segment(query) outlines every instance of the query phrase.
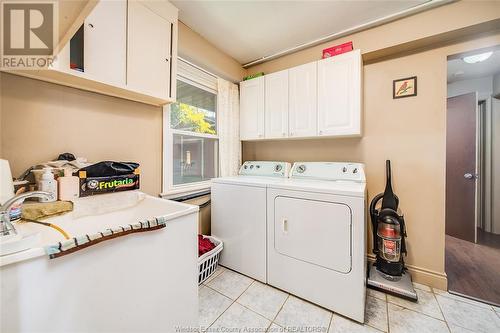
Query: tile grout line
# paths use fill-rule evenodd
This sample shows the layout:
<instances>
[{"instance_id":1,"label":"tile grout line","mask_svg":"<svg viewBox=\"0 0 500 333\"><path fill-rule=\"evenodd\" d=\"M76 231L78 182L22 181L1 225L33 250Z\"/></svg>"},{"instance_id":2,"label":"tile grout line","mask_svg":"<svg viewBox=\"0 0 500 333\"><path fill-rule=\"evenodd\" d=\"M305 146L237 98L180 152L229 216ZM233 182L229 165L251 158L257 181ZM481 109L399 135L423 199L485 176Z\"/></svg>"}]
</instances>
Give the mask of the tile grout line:
<instances>
[{"instance_id":1,"label":"tile grout line","mask_svg":"<svg viewBox=\"0 0 500 333\"><path fill-rule=\"evenodd\" d=\"M401 308L418 314L421 315L425 316L431 319L437 320L442 322L446 322L446 319L439 319L425 313L408 308L405 307L394 303L391 303L391 304ZM444 316L443 314L443 318L445 318Z\"/></svg>"},{"instance_id":2,"label":"tile grout line","mask_svg":"<svg viewBox=\"0 0 500 333\"><path fill-rule=\"evenodd\" d=\"M390 333L390 325L389 308L389 300L387 294L385 295L386 301L386 308L387 324L387 332Z\"/></svg>"},{"instance_id":3,"label":"tile grout line","mask_svg":"<svg viewBox=\"0 0 500 333\"><path fill-rule=\"evenodd\" d=\"M387 318L387 332L391 333L390 326L391 319L389 313L389 303L412 312L417 313L426 317L444 322L449 332L451 332L450 324L448 322L444 314L442 307L437 298L437 296L441 296L444 298L464 304L473 306L476 308L489 311L493 311L498 318L500 318L500 312L497 312L493 306L488 304L486 307L462 300L460 296L456 297L450 297L451 294L445 294L447 293L440 294L435 292L433 287L430 287L433 298L437 303L441 315L443 319L436 318L428 314L412 309L408 308L403 305L391 302L385 293L384 295L386 306L385 306ZM266 327L266 333L273 324L274 324L280 327L282 326L274 322L285 305L290 298L291 294L287 293L287 296L274 316L272 320L248 307L238 302L241 297L251 286L257 282L256 280L252 279L252 281L234 300L221 292L210 287L210 286L203 283L201 285L206 287L215 292L231 300L231 304L209 325L207 329L213 326L214 323L235 303L243 307L253 313L267 320L270 320L270 324ZM330 318L327 330L329 331L332 326L334 311L330 311ZM225 272L221 272L214 277L210 282L214 280ZM366 326L379 330L379 329L370 325L365 323ZM367 297L377 298L372 296L367 295ZM454 324L458 327L467 328ZM421 291L429 292L426 289Z\"/></svg>"},{"instance_id":4,"label":"tile grout line","mask_svg":"<svg viewBox=\"0 0 500 333\"><path fill-rule=\"evenodd\" d=\"M286 296L285 300L278 310L276 314L271 322L271 326L273 323L280 327L282 326L276 323L275 322L276 319L279 314L290 297L290 293L287 293L287 298Z\"/></svg>"},{"instance_id":5,"label":"tile grout line","mask_svg":"<svg viewBox=\"0 0 500 333\"><path fill-rule=\"evenodd\" d=\"M235 302L249 310L254 313L264 318L270 322L269 326L266 328L266 332L274 322L277 325L274 321L281 310L288 299L290 295L291 294L287 293L286 292L287 296L285 299L285 300L278 310L278 311L275 316L271 319L268 318L252 309L243 304L242 304L237 300L249 289L250 285L238 298ZM269 286L270 285L264 284L265 286ZM256 280L253 281L256 282ZM278 325L278 326L282 327L279 325Z\"/></svg>"},{"instance_id":6,"label":"tile grout line","mask_svg":"<svg viewBox=\"0 0 500 333\"><path fill-rule=\"evenodd\" d=\"M208 325L207 330L227 311L236 301L236 299L240 297L242 295L241 294L235 299L234 300L221 292L212 288L208 285L205 285L205 288L206 287L227 298L231 300L232 301L230 305L211 323ZM214 280L223 274L225 272L221 272L210 281L212 281ZM255 281L256 280L252 280L252 281L248 287L241 293L243 294Z\"/></svg>"},{"instance_id":7,"label":"tile grout line","mask_svg":"<svg viewBox=\"0 0 500 333\"><path fill-rule=\"evenodd\" d=\"M444 314L442 311L438 302L435 294L431 293L434 297L438 306L443 319L433 317L432 315L428 314L418 310L412 309L400 304L389 301L386 302L389 303L410 311L423 315L427 316L427 317L441 321L446 321ZM420 303L415 303L418 304Z\"/></svg>"},{"instance_id":8,"label":"tile grout line","mask_svg":"<svg viewBox=\"0 0 500 333\"><path fill-rule=\"evenodd\" d=\"M230 299L233 302L208 326L207 330L211 328L214 323L228 310L234 303L241 305L241 304L236 302L237 299L244 293L245 293L252 284L255 283L256 280L251 279L253 280L252 281L239 296L234 299L234 300L226 295L225 295L218 291L209 287L209 288ZM220 275L223 273L219 274Z\"/></svg>"},{"instance_id":9,"label":"tile grout line","mask_svg":"<svg viewBox=\"0 0 500 333\"><path fill-rule=\"evenodd\" d=\"M204 332L206 332L229 308L235 301L223 294L216 290L212 288L207 285L204 286L219 294L231 300L232 302L220 315L216 317L213 322L210 323Z\"/></svg>"},{"instance_id":10,"label":"tile grout line","mask_svg":"<svg viewBox=\"0 0 500 333\"><path fill-rule=\"evenodd\" d=\"M492 305L476 300L457 295L449 293L448 291L445 291L445 293L441 294L434 292L434 288L432 288L432 293L436 296L440 296L448 299L455 300L459 302L474 306L477 308L486 309L488 309L485 307L474 303L478 303L486 305L486 306L492 308L488 310L493 310L495 313L495 310ZM453 296L455 297L450 297L449 295ZM468 300L466 301L462 300L464 299Z\"/></svg>"},{"instance_id":11,"label":"tile grout line","mask_svg":"<svg viewBox=\"0 0 500 333\"><path fill-rule=\"evenodd\" d=\"M434 289L431 287L432 294L438 305L438 307L443 317L445 323L447 327L449 332L451 332L451 329L449 324L441 307L441 305L437 299L435 292L434 294Z\"/></svg>"},{"instance_id":12,"label":"tile grout line","mask_svg":"<svg viewBox=\"0 0 500 333\"><path fill-rule=\"evenodd\" d=\"M376 330L384 333L388 333L389 331L389 329L386 331L381 330L381 329L371 325L365 322L362 326L367 326ZM384 302L386 303L387 321L387 326L389 326L388 306L387 296L386 299ZM366 298L370 297L377 300L382 301L384 300L382 300L373 296L367 295L366 294ZM341 316L350 320L353 320L349 318L341 315ZM365 305L365 315L366 313L366 303ZM385 292L384 294L386 295Z\"/></svg>"},{"instance_id":13,"label":"tile grout line","mask_svg":"<svg viewBox=\"0 0 500 333\"><path fill-rule=\"evenodd\" d=\"M223 271L222 269L219 273L214 276L209 276L205 281L200 284L205 285L206 285L213 280L219 276L223 273ZM220 267L222 267L221 265ZM215 271L214 272L215 274Z\"/></svg>"},{"instance_id":14,"label":"tile grout line","mask_svg":"<svg viewBox=\"0 0 500 333\"><path fill-rule=\"evenodd\" d=\"M437 301L437 297L435 296L440 296L447 299L463 303L463 304L470 305L483 310L489 311L491 310L477 305L462 301L458 299L452 297L448 297L440 294L436 294L433 292L434 295ZM452 332L448 322L445 316L442 312L444 320L447 326L449 331ZM461 325L454 323L453 325L470 331L470 329ZM438 300L438 305L441 311L442 311L441 306ZM493 308L493 312L495 312L500 319L500 316Z\"/></svg>"}]
</instances>

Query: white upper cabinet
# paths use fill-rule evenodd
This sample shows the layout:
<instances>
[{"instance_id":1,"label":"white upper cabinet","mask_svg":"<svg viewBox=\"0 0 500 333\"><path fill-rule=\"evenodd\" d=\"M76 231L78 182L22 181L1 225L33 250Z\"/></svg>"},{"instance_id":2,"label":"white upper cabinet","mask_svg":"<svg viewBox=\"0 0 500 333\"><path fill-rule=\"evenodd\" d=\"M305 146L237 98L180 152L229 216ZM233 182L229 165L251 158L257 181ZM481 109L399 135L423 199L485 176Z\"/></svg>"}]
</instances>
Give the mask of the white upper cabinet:
<instances>
[{"instance_id":1,"label":"white upper cabinet","mask_svg":"<svg viewBox=\"0 0 500 333\"><path fill-rule=\"evenodd\" d=\"M289 81L288 70L287 70L265 75L265 138L271 139L274 138L283 138L288 137L288 119L289 93L288 89Z\"/></svg>"},{"instance_id":2,"label":"white upper cabinet","mask_svg":"<svg viewBox=\"0 0 500 333\"><path fill-rule=\"evenodd\" d=\"M127 34L127 0L118 0L114 1L100 1L86 19L83 26L84 36L83 50L84 66L84 72L90 76L104 82L115 84L125 85L126 79L126 56Z\"/></svg>"},{"instance_id":3,"label":"white upper cabinet","mask_svg":"<svg viewBox=\"0 0 500 333\"><path fill-rule=\"evenodd\" d=\"M352 136L361 135L361 99L362 95L361 68L362 63L360 50L355 50L350 52L318 61L318 135L323 136Z\"/></svg>"},{"instance_id":4,"label":"white upper cabinet","mask_svg":"<svg viewBox=\"0 0 500 333\"><path fill-rule=\"evenodd\" d=\"M94 92L154 105L163 105L175 102L176 88L177 42L178 10L168 0L102 0L89 2L68 31L71 37L63 38L68 40L58 53L57 58L47 69L33 70L11 70L9 73L37 79Z\"/></svg>"},{"instance_id":5,"label":"white upper cabinet","mask_svg":"<svg viewBox=\"0 0 500 333\"><path fill-rule=\"evenodd\" d=\"M169 21L168 16L164 15L158 10L153 11L152 1L146 1L128 0L128 37L127 68L127 86L136 91L158 97L164 97L169 98L173 96L173 92L170 88L173 81L171 77L172 68L173 40L173 26L174 22ZM169 4L165 1L165 5Z\"/></svg>"},{"instance_id":6,"label":"white upper cabinet","mask_svg":"<svg viewBox=\"0 0 500 333\"><path fill-rule=\"evenodd\" d=\"M317 63L313 62L289 69L289 137L311 137L317 135Z\"/></svg>"},{"instance_id":7,"label":"white upper cabinet","mask_svg":"<svg viewBox=\"0 0 500 333\"><path fill-rule=\"evenodd\" d=\"M322 60L309 63L240 83L240 91L241 115L240 119L241 139L246 140L348 136L361 136L362 94L362 61L360 49L353 51Z\"/></svg>"},{"instance_id":8,"label":"white upper cabinet","mask_svg":"<svg viewBox=\"0 0 500 333\"><path fill-rule=\"evenodd\" d=\"M252 140L264 138L265 128L264 109L265 81L264 77L259 77L250 80L241 82L240 85L240 136L242 140Z\"/></svg>"}]
</instances>

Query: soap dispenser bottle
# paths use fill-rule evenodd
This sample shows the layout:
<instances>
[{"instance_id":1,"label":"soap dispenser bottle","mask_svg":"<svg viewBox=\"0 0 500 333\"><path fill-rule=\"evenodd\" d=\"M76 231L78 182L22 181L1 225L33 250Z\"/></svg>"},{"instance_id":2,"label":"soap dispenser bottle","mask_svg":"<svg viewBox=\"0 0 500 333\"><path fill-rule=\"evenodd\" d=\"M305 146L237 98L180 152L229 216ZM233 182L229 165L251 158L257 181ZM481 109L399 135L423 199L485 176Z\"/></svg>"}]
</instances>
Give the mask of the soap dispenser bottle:
<instances>
[{"instance_id":1,"label":"soap dispenser bottle","mask_svg":"<svg viewBox=\"0 0 500 333\"><path fill-rule=\"evenodd\" d=\"M40 180L37 185L38 186L38 190L48 192L52 194L52 196L50 199L45 197L39 199L40 202L52 202L57 200L57 183L52 172L52 168L44 168L44 172L42 175Z\"/></svg>"},{"instance_id":2,"label":"soap dispenser bottle","mask_svg":"<svg viewBox=\"0 0 500 333\"><path fill-rule=\"evenodd\" d=\"M67 168L64 171L64 176L58 178L58 184L59 200L64 201L71 201L79 197L79 178L73 175L71 169Z\"/></svg>"}]
</instances>

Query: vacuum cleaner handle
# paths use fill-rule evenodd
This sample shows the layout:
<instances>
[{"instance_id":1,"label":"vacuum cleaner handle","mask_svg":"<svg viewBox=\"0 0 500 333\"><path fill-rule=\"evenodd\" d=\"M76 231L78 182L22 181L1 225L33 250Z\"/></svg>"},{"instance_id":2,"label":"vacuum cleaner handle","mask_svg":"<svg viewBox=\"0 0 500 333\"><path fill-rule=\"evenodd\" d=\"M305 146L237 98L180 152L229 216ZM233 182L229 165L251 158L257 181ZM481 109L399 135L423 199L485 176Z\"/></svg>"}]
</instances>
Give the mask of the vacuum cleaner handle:
<instances>
[{"instance_id":1,"label":"vacuum cleaner handle","mask_svg":"<svg viewBox=\"0 0 500 333\"><path fill-rule=\"evenodd\" d=\"M391 176L391 165L390 160L386 160L386 185L383 196L382 204L382 208L390 208L394 210L395 211L397 211L398 207L398 202L392 189Z\"/></svg>"}]
</instances>

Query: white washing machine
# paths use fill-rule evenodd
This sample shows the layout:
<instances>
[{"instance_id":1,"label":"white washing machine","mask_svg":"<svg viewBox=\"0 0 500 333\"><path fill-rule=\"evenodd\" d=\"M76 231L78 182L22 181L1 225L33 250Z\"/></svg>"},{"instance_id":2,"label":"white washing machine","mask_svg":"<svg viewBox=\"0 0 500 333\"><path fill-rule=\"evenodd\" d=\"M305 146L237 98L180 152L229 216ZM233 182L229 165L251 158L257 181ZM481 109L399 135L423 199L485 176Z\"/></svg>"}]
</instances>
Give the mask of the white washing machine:
<instances>
[{"instance_id":1,"label":"white washing machine","mask_svg":"<svg viewBox=\"0 0 500 333\"><path fill-rule=\"evenodd\" d=\"M212 235L222 240L224 244L224 249L221 254L220 264L265 283L267 282L266 261L266 243L267 239L266 232L266 202L267 186L272 183L276 183L288 178L291 165L285 162L249 161L242 165L238 176L217 178L212 180L211 197L211 229Z\"/></svg>"},{"instance_id":2,"label":"white washing machine","mask_svg":"<svg viewBox=\"0 0 500 333\"><path fill-rule=\"evenodd\" d=\"M316 162L298 162L293 165L290 180L268 184L267 197L267 280L269 284L360 322L364 322L366 266L365 252L366 236L366 188L363 164Z\"/></svg>"}]
</instances>

